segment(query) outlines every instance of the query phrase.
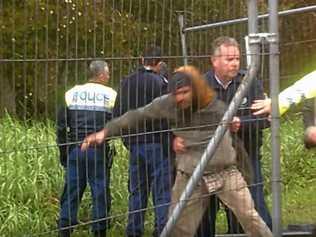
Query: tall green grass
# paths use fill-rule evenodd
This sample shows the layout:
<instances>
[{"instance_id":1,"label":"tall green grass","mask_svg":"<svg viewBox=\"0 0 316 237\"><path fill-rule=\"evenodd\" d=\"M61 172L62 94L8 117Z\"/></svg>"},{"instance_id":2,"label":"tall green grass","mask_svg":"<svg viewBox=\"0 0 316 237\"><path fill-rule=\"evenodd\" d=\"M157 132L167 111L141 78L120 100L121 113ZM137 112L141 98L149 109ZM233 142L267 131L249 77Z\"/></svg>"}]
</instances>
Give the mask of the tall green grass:
<instances>
[{"instance_id":1,"label":"tall green grass","mask_svg":"<svg viewBox=\"0 0 316 237\"><path fill-rule=\"evenodd\" d=\"M316 169L316 148L308 150L304 148L303 139L304 128L303 128L302 117L300 113L292 113L281 120L280 136L281 148L281 169L282 191L282 213L283 225L286 226L289 224L312 223L316 223ZM263 166L265 181L265 185L268 203L271 207L271 156L271 142L270 131L266 129L264 143L262 151L263 155Z\"/></svg>"},{"instance_id":2,"label":"tall green grass","mask_svg":"<svg viewBox=\"0 0 316 237\"><path fill-rule=\"evenodd\" d=\"M0 120L0 126L1 135L0 140L0 229L0 236L22 236L28 233L37 233L47 229L54 225L58 209L58 198L60 186L62 182L62 171L58 164L57 153L56 147L50 145L55 143L54 131L52 122L47 121L47 123L29 122L28 124L20 122L8 116Z\"/></svg>"},{"instance_id":3,"label":"tall green grass","mask_svg":"<svg viewBox=\"0 0 316 237\"><path fill-rule=\"evenodd\" d=\"M63 186L63 170L59 163L57 147L55 141L54 123L52 121L40 122L31 121L21 122L9 116L5 116L0 122L0 236L56 236L56 222L59 210L59 196ZM284 225L291 223L309 223L316 222L315 212L316 206L316 198L314 194L316 190L316 151L306 151L302 144L302 136L303 130L300 116L295 116L290 119L284 119L281 124L281 155L283 191L282 195L283 205L282 212ZM112 207L111 215L113 215L112 226L108 236L123 236L127 218L127 208L128 194L127 190L128 174L128 155L126 150L118 140L115 144L118 153L114 160L111 177ZM269 129L265 133L265 144L263 148L263 167L265 176L267 199L271 207L271 195L270 191L271 169L270 140ZM82 201L79 216L82 225L75 231L74 236L89 236L89 226L84 224L90 220L91 204L88 188ZM146 222L146 237L151 232L153 220L152 211L149 211L149 217ZM223 224L219 223L219 229L223 231Z\"/></svg>"}]
</instances>

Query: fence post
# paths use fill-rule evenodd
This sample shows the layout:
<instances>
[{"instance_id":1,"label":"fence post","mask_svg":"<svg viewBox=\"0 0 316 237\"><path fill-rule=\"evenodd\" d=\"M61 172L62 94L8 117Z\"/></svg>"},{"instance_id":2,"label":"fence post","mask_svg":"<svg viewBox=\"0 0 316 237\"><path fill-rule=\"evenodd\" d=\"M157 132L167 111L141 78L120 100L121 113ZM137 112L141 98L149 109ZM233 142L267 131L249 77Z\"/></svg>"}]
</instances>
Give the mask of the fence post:
<instances>
[{"instance_id":1,"label":"fence post","mask_svg":"<svg viewBox=\"0 0 316 237\"><path fill-rule=\"evenodd\" d=\"M278 102L279 86L279 60L278 19L278 0L269 0L269 33L274 33L276 36L276 40L272 41L269 46L270 51L269 58L269 68L270 90L270 94L272 101L272 110L271 133L272 175L272 214L273 232L273 236L278 237L282 237L281 218L281 179L280 156L280 136L279 132L280 128L280 119Z\"/></svg>"},{"instance_id":2,"label":"fence post","mask_svg":"<svg viewBox=\"0 0 316 237\"><path fill-rule=\"evenodd\" d=\"M180 28L180 35L181 39L182 53L183 57L184 65L187 65L188 64L187 51L186 41L184 29L184 15L180 14L179 13L178 20Z\"/></svg>"}]
</instances>

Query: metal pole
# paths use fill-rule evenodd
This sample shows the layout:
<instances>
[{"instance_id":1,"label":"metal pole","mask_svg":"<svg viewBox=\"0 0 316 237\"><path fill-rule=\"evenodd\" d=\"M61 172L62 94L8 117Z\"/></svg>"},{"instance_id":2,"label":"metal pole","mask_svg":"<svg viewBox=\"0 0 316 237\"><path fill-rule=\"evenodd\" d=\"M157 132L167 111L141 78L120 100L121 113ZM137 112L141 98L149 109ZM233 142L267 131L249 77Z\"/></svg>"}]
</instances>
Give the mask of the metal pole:
<instances>
[{"instance_id":1,"label":"metal pole","mask_svg":"<svg viewBox=\"0 0 316 237\"><path fill-rule=\"evenodd\" d=\"M249 67L251 62L251 55L249 45L249 37L248 35L244 37L245 43L246 59L247 67Z\"/></svg>"},{"instance_id":2,"label":"metal pole","mask_svg":"<svg viewBox=\"0 0 316 237\"><path fill-rule=\"evenodd\" d=\"M254 0L248 0L248 16L247 20L249 17L248 24L248 34L254 34L258 33L258 17L257 2ZM251 44L250 47L250 51L252 52L259 52L259 50L257 51L256 50L260 46L257 44Z\"/></svg>"},{"instance_id":3,"label":"metal pole","mask_svg":"<svg viewBox=\"0 0 316 237\"><path fill-rule=\"evenodd\" d=\"M160 237L165 237L170 236L171 231L180 216L182 211L186 204L186 203L191 196L195 187L200 180L203 174L205 168L209 161L212 157L215 152L217 147L225 133L227 129L228 124L227 122L232 120L233 116L235 115L239 105L257 74L259 66L259 43L255 43L250 46L252 58L250 67L249 67L246 75L242 83L235 94L233 99L224 115L220 124L217 128L212 138L203 154L200 162L195 169L185 189L181 195L180 199L169 218L168 221L161 234ZM250 0L248 6L250 6L251 15L249 15L249 19L252 23L251 22L250 32L255 33L256 29L257 29L256 25L257 19L256 20L257 13L256 4L256 0Z\"/></svg>"},{"instance_id":4,"label":"metal pole","mask_svg":"<svg viewBox=\"0 0 316 237\"><path fill-rule=\"evenodd\" d=\"M189 27L182 30L185 32L194 31L203 30L211 28L219 27L220 26L224 26L241 23L249 21L247 17L244 18L242 18L230 20L208 24L197 26ZM305 7L300 8L282 11L278 13L280 16L284 16L294 14L303 13L312 11L316 11L316 5L311 6ZM258 19L261 19L268 18L269 14L258 15Z\"/></svg>"},{"instance_id":5,"label":"metal pole","mask_svg":"<svg viewBox=\"0 0 316 237\"><path fill-rule=\"evenodd\" d=\"M281 210L281 179L280 156L280 137L279 133L280 127L280 119L278 102L279 86L279 54L278 21L278 0L269 0L269 33L274 33L277 39L270 43L269 66L270 91L272 102L272 110L271 133L272 163L272 214L273 232L273 236L278 237L282 237Z\"/></svg>"},{"instance_id":6,"label":"metal pole","mask_svg":"<svg viewBox=\"0 0 316 237\"><path fill-rule=\"evenodd\" d=\"M184 28L184 15L180 14L178 17L178 20L180 28L180 34L181 40L182 52L184 63L184 65L187 65L188 64L187 51L185 35Z\"/></svg>"}]
</instances>

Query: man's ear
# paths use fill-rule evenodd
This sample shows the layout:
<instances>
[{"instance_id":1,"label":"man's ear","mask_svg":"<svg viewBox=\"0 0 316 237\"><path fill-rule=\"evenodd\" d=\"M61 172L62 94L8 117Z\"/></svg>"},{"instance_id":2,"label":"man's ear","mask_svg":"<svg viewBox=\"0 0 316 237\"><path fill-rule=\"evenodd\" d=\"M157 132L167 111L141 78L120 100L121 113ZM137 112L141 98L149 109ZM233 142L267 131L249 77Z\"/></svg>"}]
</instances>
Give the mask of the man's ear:
<instances>
[{"instance_id":1,"label":"man's ear","mask_svg":"<svg viewBox=\"0 0 316 237\"><path fill-rule=\"evenodd\" d=\"M109 78L109 75L108 74L104 72L105 73L100 73L102 74L98 75L98 79L99 81L103 81L107 82Z\"/></svg>"},{"instance_id":2,"label":"man's ear","mask_svg":"<svg viewBox=\"0 0 316 237\"><path fill-rule=\"evenodd\" d=\"M161 60L160 62L156 63L158 64L154 66L154 70L156 73L160 73L160 66L162 62Z\"/></svg>"},{"instance_id":3,"label":"man's ear","mask_svg":"<svg viewBox=\"0 0 316 237\"><path fill-rule=\"evenodd\" d=\"M213 64L213 56L209 57L209 62L212 66Z\"/></svg>"},{"instance_id":4,"label":"man's ear","mask_svg":"<svg viewBox=\"0 0 316 237\"><path fill-rule=\"evenodd\" d=\"M213 66L217 66L216 58L213 56L211 56L210 59L210 64Z\"/></svg>"},{"instance_id":5,"label":"man's ear","mask_svg":"<svg viewBox=\"0 0 316 237\"><path fill-rule=\"evenodd\" d=\"M144 57L142 55L139 60L139 63L142 65L144 65Z\"/></svg>"}]
</instances>

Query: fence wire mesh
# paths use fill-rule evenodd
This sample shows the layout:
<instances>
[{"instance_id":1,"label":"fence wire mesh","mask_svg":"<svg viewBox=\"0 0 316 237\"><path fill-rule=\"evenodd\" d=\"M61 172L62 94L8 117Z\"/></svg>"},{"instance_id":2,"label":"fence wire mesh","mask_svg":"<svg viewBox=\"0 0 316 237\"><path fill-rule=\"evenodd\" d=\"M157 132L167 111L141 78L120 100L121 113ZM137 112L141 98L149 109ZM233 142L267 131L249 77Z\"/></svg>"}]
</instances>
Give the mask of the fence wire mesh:
<instances>
[{"instance_id":1,"label":"fence wire mesh","mask_svg":"<svg viewBox=\"0 0 316 237\"><path fill-rule=\"evenodd\" d=\"M162 60L167 66L164 76L170 79L175 68L184 65L179 28L178 15L183 14L185 27L198 26L247 16L247 1L231 0L118 0L32 0L28 1L0 0L0 132L0 236L56 236L63 230L72 230L74 236L89 236L93 231L106 228L108 236L140 235L149 236L161 231L166 218L170 204L175 204L175 199L170 199L172 183L179 170L172 147L173 134L184 134L188 138L199 137L202 132L214 129L220 124L216 122L183 123L182 118L192 119L195 111L180 116L173 126L163 119L165 115L162 111L159 119L138 124L137 129L129 128L121 133L109 137L109 146L104 146L82 153L78 148L86 135L101 128L113 115L107 111L99 118L101 111L95 110L80 114L80 109L65 118L65 93L75 86L85 84L91 76L91 61L107 61L110 78L107 85L118 92L117 99L121 104L116 114L150 103L152 98L163 93L163 88L156 91L150 83L139 84L126 81L124 90L124 79L144 65L142 56L146 56L146 50L152 45L161 47ZM281 137L283 225L315 223L316 200L313 194L315 190L315 154L303 148L303 132L300 105L290 111L282 122ZM280 43L280 80L282 90L316 68L316 45L315 11L279 17ZM241 164L240 169L250 166L256 170L242 172L256 201L263 205L262 187L266 205L271 209L270 129L263 129L263 141L261 137L260 124L266 121L267 117L251 117L250 103L239 109L238 114L247 116L240 126L245 127L239 135L244 144L238 146L251 159ZM246 68L246 52L244 38L248 33L247 22L198 31L186 32L188 63L195 66L205 73L211 69L212 40L223 35L234 37L240 44L241 68ZM260 53L261 65L257 80L262 82L265 94L269 97L268 58L268 45L262 45ZM239 225L230 225L227 221L224 205L215 201L210 205L221 206L216 223L216 233L225 233L230 227L239 229ZM279 1L279 11L316 5L315 0L297 1ZM204 215L201 229L209 234L212 217L212 207ZM222 190L193 197L189 201L205 202L216 192L219 196ZM58 139L56 132L62 118L66 120L63 132L67 134L65 140ZM260 19L258 28L259 32L268 32L268 20ZM265 14L268 10L267 1L258 1L259 14ZM64 168L59 162L62 149L68 154ZM85 94L86 98L97 102L98 98ZM225 95L219 95L226 103L231 101ZM255 97L262 92L256 90L250 92ZM60 212L60 200L64 200L64 208ZM159 75L162 86L166 87L164 79ZM256 175L253 181L247 180Z\"/></svg>"}]
</instances>

